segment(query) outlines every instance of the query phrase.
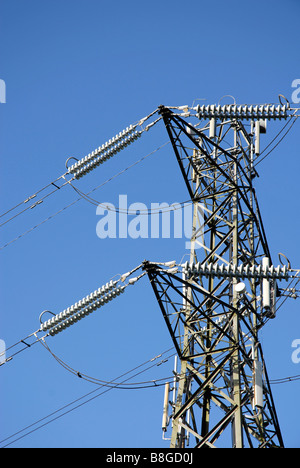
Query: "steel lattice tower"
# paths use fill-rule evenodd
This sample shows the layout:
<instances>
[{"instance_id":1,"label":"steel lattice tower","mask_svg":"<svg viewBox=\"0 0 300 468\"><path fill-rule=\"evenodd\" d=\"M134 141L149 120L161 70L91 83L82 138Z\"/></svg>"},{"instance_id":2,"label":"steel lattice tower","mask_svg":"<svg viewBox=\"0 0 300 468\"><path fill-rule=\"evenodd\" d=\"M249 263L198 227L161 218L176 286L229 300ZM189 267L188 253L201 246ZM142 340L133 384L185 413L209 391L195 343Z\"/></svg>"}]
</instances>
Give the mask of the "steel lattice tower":
<instances>
[{"instance_id":1,"label":"steel lattice tower","mask_svg":"<svg viewBox=\"0 0 300 468\"><path fill-rule=\"evenodd\" d=\"M279 288L279 282L292 279L300 281L300 270L291 269L291 264L275 267L272 260L253 183L257 175L256 165L260 155L260 137L266 130L267 121L298 118L297 110L281 103L280 105L246 106L227 105L223 106L160 107L137 123L128 127L100 147L70 166L66 160L67 172L24 201L25 204L51 185L59 189L69 184L85 198L89 197L71 184L81 178L132 143L159 121L163 120L193 206L192 235L188 261L159 263L145 261L117 279L113 279L57 314L45 309L39 317L40 328L15 344L23 347L9 356L0 353L1 365L12 360L13 356L50 336L54 337L80 321L124 293L128 286L134 285L147 274L155 294L177 354L173 384L167 383L165 389L163 428L164 434L171 425L171 448L193 446L197 448L223 447L280 448L284 446L259 336L260 330L271 319L276 318L276 302L283 290L288 297L297 297L300 292L289 288ZM160 118L143 125L158 112ZM33 208L43 201L44 196L28 208ZM188 122L187 117L196 119L196 126ZM51 317L44 321L43 316L50 313ZM173 408L169 418L168 409L169 405ZM132 277L140 268L142 273Z\"/></svg>"},{"instance_id":2,"label":"steel lattice tower","mask_svg":"<svg viewBox=\"0 0 300 468\"><path fill-rule=\"evenodd\" d=\"M287 278L282 268L274 268L261 217L253 181L257 175L254 162L259 153L260 135L265 132L266 119L287 118L288 106L254 108L250 107L225 106L221 108L214 106L198 107L197 116L203 124L203 128L189 124L184 115L173 112L170 108L160 106L160 111L189 194L194 206L193 223L193 233L189 260L182 269L182 273L163 269L152 263L144 262L145 267L180 361L180 368L176 374L176 395L170 419L172 423L171 447L182 448L194 443L194 447L204 448L228 446L228 439L234 448L255 447L261 448L284 447L259 337L259 331L269 319L274 318L278 281Z\"/></svg>"}]
</instances>

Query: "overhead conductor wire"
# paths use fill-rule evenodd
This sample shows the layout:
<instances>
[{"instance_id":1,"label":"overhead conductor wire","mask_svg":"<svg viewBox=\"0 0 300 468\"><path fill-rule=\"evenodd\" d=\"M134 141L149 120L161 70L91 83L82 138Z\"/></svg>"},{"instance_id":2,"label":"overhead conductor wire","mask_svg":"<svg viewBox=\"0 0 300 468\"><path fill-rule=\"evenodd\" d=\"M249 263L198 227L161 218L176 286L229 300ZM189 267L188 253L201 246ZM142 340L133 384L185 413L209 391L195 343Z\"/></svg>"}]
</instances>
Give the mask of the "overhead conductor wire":
<instances>
[{"instance_id":1,"label":"overhead conductor wire","mask_svg":"<svg viewBox=\"0 0 300 468\"><path fill-rule=\"evenodd\" d=\"M73 157L68 158L66 162L67 171L53 181L49 183L21 202L17 204L0 215L0 219L25 204L26 208L22 209L0 224L0 227L2 227L23 213L34 208L43 202L48 197L68 184L66 177L69 176L71 181L82 177L132 143L146 131L147 131L159 121L161 117L150 123L145 128L144 126L145 122L159 110L157 109L136 123L131 125L104 144L80 160ZM36 199L38 195L51 186L55 189L51 191L37 200ZM74 158L77 162L69 167L67 166L68 162ZM26 205L33 200L36 200L33 204ZM64 182L60 185L62 178ZM141 130L136 130L139 126Z\"/></svg>"},{"instance_id":2,"label":"overhead conductor wire","mask_svg":"<svg viewBox=\"0 0 300 468\"><path fill-rule=\"evenodd\" d=\"M47 349L60 365L73 374L82 379L96 384L101 387L106 387L106 389L85 401L60 414L58 413L71 406L83 399L97 392L98 388L64 406L19 431L4 439L0 443L6 442L16 436L21 435L7 444L3 446L3 448L8 446L25 437L78 408L100 396L113 389L129 389L134 390L138 389L159 387L165 384L168 380L173 381L174 375L158 379L135 382L127 384L128 381L156 366L166 363L170 358L176 354L175 352L158 362L156 361L174 348L171 348L138 366L123 374L117 378L111 381L107 381L90 377L76 370L69 366L61 359L56 356L45 342L45 338L50 335L48 334L37 340L32 344L39 342ZM278 384L296 381L300 379L300 375L296 375L272 380L271 379L270 384ZM140 268L140 265L129 272L120 276L121 281L125 280ZM150 365L124 380L118 382L119 379L146 365ZM34 335L37 339L35 332L23 340L21 340L17 343L23 343L28 347L32 346L25 342ZM46 421L33 429L23 434L22 433L42 422ZM178 374L177 381L186 376ZM292 280L293 282L297 277L299 270ZM48 421L47 420L52 416L59 414Z\"/></svg>"},{"instance_id":3,"label":"overhead conductor wire","mask_svg":"<svg viewBox=\"0 0 300 468\"><path fill-rule=\"evenodd\" d=\"M76 178L74 177L70 180L65 179L68 173L68 171L54 181L50 183L22 202L4 213L0 215L0 218L4 216L16 208L33 199L44 190L52 185L57 188L51 192L9 219L1 224L0 227L4 225L22 213L30 209L32 209L43 202L45 198L46 198L68 184L81 196L78 199L63 208L47 218L0 247L0 251L26 235L75 204L82 199L84 199L90 203L104 206L107 210L112 210L112 208L102 204L88 196L93 192L136 165L141 162L149 156L161 149L171 142L167 142L137 161L103 183L86 193L82 192L71 183ZM277 147L290 131L299 116L296 114L298 110L297 108L292 116L290 116L290 120L295 117L288 130L280 140L264 157L260 159L263 154L279 136L290 122L288 121L275 137L262 152L253 165L258 165ZM157 109L143 119L138 122L140 126L157 112ZM158 122L161 118L159 118L147 126L143 131L146 131ZM178 204L178 208L191 203L191 199ZM116 209L113 211L136 215L136 212L127 212ZM56 182L62 179L66 180L61 186L57 186ZM164 211L174 211L174 206L168 209L164 209ZM141 212L140 214L150 214L154 211L148 211L145 213ZM176 109L179 107L169 107Z\"/></svg>"},{"instance_id":4,"label":"overhead conductor wire","mask_svg":"<svg viewBox=\"0 0 300 468\"><path fill-rule=\"evenodd\" d=\"M20 430L0 441L0 444L8 441L14 437L19 436L12 441L2 446L2 448L6 448L21 439L42 428L66 415L101 396L110 391L119 387L135 377L137 375L147 371L148 369L143 370L138 373L128 377L127 376L133 372L158 359L171 350L171 348L161 353L126 372L109 382L111 385L106 387L104 391L99 392L99 387L91 391L56 410L46 416L41 418L33 423ZM71 406L88 397L90 398L72 407ZM126 376L127 378L118 382L121 379ZM37 427L33 427L38 424L44 422ZM100 387L105 387L103 383ZM97 394L91 397L90 396L96 393ZM25 431L28 431L24 434L21 434ZM52 416L56 416L51 419L49 420ZM61 411L65 411L59 415ZM71 409L66 410L67 408Z\"/></svg>"},{"instance_id":5,"label":"overhead conductor wire","mask_svg":"<svg viewBox=\"0 0 300 468\"><path fill-rule=\"evenodd\" d=\"M127 385L124 385L127 381L132 379L135 376L147 371L155 365L149 365L146 369L123 381L114 385L115 381L130 373L137 368L123 374L114 381L109 382L87 376L87 375L79 373L65 363L53 353L45 342L45 338L50 335L47 334L38 340L36 332L19 341L16 345L11 346L8 350L21 343L26 346L21 350L16 352L13 356L26 349L39 342L50 352L55 359L69 371L76 374L79 377L94 383L96 383L102 387L104 386L109 387L104 391L83 403L82 403L36 428L6 445L7 446L33 432L79 407L86 403L111 390L114 388L134 389L135 388L149 388L149 385L154 386L162 385L155 383L162 379L155 381L135 382ZM0 227L7 223L23 212L33 208L44 201L43 200L61 188L68 184L72 185L70 181L81 177L81 173L77 172L83 169L82 175L84 175L91 170L97 165L99 156L92 155L88 160L82 162L83 168L77 170L76 163L72 166L74 171L68 171L57 179L44 187L30 197L4 213L0 217L2 217L19 207L24 203L27 203L36 197L40 193L47 188L53 185L55 189L37 201L9 219L0 225ZM30 428L49 417L91 394L96 390L93 391L83 397L82 397L52 413L46 417L41 419L35 423L16 433L0 442L1 443L6 441ZM298 375L274 380L270 383L284 383L299 380L300 376ZM294 120L288 130L274 148L257 163L258 164L272 152L291 129L295 122ZM138 124L140 125L156 112L157 110L144 119ZM69 180L66 179L66 174L76 174ZM60 186L55 183L63 179L66 181ZM26 342L33 337L36 339L33 343L28 343ZM89 195L77 190L76 191L82 196ZM161 119L158 119L147 127L149 128ZM277 310L282 306L288 296L287 296ZM68 206L68 207L80 200L80 198ZM97 202L90 197L86 197L95 202ZM66 206L64 209L60 210L57 214L67 208ZM144 156L140 161L146 158ZM161 361L166 363L167 360ZM279 136L277 135L273 141ZM95 188L89 193L97 189ZM102 186L109 181L106 181ZM42 222L45 222L52 217L50 218ZM299 278L296 284L300 281ZM85 162L88 164L84 166ZM7 361L13 357L11 356ZM280 133L284 130L285 126ZM159 355L154 359L161 356ZM126 171L126 168L122 173ZM137 367L143 366L144 364ZM293 279L294 282L295 277Z\"/></svg>"},{"instance_id":6,"label":"overhead conductor wire","mask_svg":"<svg viewBox=\"0 0 300 468\"><path fill-rule=\"evenodd\" d=\"M71 187L81 196L75 200L58 211L48 217L39 223L29 229L8 242L0 247L0 250L2 250L39 227L55 217L80 201L85 199L87 197L92 193L99 189L123 174L129 170L142 162L147 158L153 155L167 145L171 143L168 141L151 152L147 154L132 164L125 168L121 171L112 176L104 182L95 187L87 193L83 195L83 192L80 193L79 189L75 188L68 180L67 183L73 186Z\"/></svg>"}]
</instances>

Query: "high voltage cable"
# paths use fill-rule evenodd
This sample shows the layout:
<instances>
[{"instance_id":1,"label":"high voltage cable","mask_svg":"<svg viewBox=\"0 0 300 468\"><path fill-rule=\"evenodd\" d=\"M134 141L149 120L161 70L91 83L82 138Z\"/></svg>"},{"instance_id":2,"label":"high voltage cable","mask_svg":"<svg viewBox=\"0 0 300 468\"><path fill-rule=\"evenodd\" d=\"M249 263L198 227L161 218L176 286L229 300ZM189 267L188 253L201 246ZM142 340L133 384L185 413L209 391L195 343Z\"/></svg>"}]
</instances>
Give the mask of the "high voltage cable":
<instances>
[{"instance_id":1,"label":"high voltage cable","mask_svg":"<svg viewBox=\"0 0 300 468\"><path fill-rule=\"evenodd\" d=\"M65 179L65 182L60 186L55 186L55 189L41 198L36 201L31 205L29 205L25 208L16 214L12 216L7 220L1 223L0 227L2 227L11 221L25 212L31 209L33 209L37 206L41 204L47 198L51 195L55 193L59 190L64 187L69 183ZM54 184L54 182L50 182L52 183L46 185L43 189L41 189L23 202L15 206L17 207L30 201L35 198L37 193L41 193L43 191L47 188ZM65 177L64 176L63 174L58 180L57 178L55 182L56 182L61 179ZM11 211L15 208L13 208L7 212Z\"/></svg>"},{"instance_id":2,"label":"high voltage cable","mask_svg":"<svg viewBox=\"0 0 300 468\"><path fill-rule=\"evenodd\" d=\"M103 380L93 377L89 376L83 373L76 370L67 364L60 358L54 354L44 340L39 341L52 356L64 369L83 380L102 386L112 387L112 382ZM158 386L163 386L166 382L170 381L174 381L174 374L169 376L157 379L153 379L141 382L135 382L122 386L118 386L118 389L126 390L131 389L135 390L140 389L150 388ZM170 355L158 362L150 365L144 370L134 375L136 376L147 371L148 370L166 363L169 359L177 354L176 351ZM161 353L154 358L149 361L150 363L156 360L161 357L168 352L174 348L171 348ZM177 382L183 379L185 374L176 373L176 380ZM214 365L215 365L222 361L222 357L214 358Z\"/></svg>"},{"instance_id":3,"label":"high voltage cable","mask_svg":"<svg viewBox=\"0 0 300 468\"><path fill-rule=\"evenodd\" d=\"M3 448L7 447L36 431L57 420L75 410L90 402L108 392L114 389L118 388L118 385L107 387L104 391L99 393L93 397L68 410L46 422L32 430L15 439L2 447ZM1 444L18 435L45 420L65 409L68 408L84 398L93 394L100 390L97 388L76 399L42 418L20 430L0 441ZM281 384L295 381L300 379L300 375L296 375L280 379L270 380L270 384ZM160 354L156 357L152 359L129 371L110 382L111 384L113 383L125 375L129 374L134 370L148 363L161 356L172 349L172 348ZM119 383L119 385L122 385L135 376L133 376ZM101 387L105 386L103 384ZM152 388L156 386L154 385Z\"/></svg>"},{"instance_id":4,"label":"high voltage cable","mask_svg":"<svg viewBox=\"0 0 300 468\"><path fill-rule=\"evenodd\" d=\"M0 366L12 360L14 356L20 353L49 336L54 336L68 328L101 308L124 292L127 287L136 284L146 273L144 272L135 278L130 278L126 284L123 283L138 270L141 266L141 265L128 272L120 276L119 280L111 280L96 290L56 315L52 311L45 310L40 316L41 327L37 330L8 348L0 354L0 358L5 358L0 361ZM22 348L7 357L6 352L22 344ZM51 314L51 319L42 322L42 316L47 312ZM45 332L47 333L39 339L38 334Z\"/></svg>"},{"instance_id":5,"label":"high voltage cable","mask_svg":"<svg viewBox=\"0 0 300 468\"><path fill-rule=\"evenodd\" d=\"M290 124L289 119L286 123L276 135L272 140L263 150L260 154L260 156L263 155L263 154L276 140L289 124L289 122ZM296 113L300 110L299 109L295 109L294 115L293 113L289 118L291 121L294 117L295 119L295 120L300 116Z\"/></svg>"},{"instance_id":6,"label":"high voltage cable","mask_svg":"<svg viewBox=\"0 0 300 468\"><path fill-rule=\"evenodd\" d=\"M110 140L80 160L76 158L72 157L67 160L73 159L77 160L64 174L48 184L24 200L0 215L0 218L4 216L22 205L36 198L37 195L53 184L55 190L41 199L29 206L0 225L0 228L20 214L42 203L44 199L64 186L58 186L55 184L67 175L73 175L72 180L80 178L110 158L130 144L145 131L147 131L161 119L161 116L143 129L143 124L159 110L157 109L136 123L128 127ZM260 113L268 119L276 117L282 113L283 118L287 118L286 112L290 108L286 106L279 106L278 109L271 105L259 106L241 106L228 105L224 106L198 106L192 109L198 112L197 117L200 118L200 114L210 118L215 117L220 118L228 114L229 118L235 112L239 113L240 118L244 118L244 113L247 119L251 117L258 117ZM179 107L168 107L171 109L188 110L189 106L181 106ZM279 133L265 149L263 152L272 144L287 125L287 123ZM288 117L298 117L295 113L299 110L296 109L293 115ZM139 125L142 129L137 132L136 129ZM186 116L183 112L180 116Z\"/></svg>"},{"instance_id":7,"label":"high voltage cable","mask_svg":"<svg viewBox=\"0 0 300 468\"><path fill-rule=\"evenodd\" d=\"M66 411L61 414L30 431L15 439L2 447L3 448L7 447L12 444L36 431L57 420L102 395L125 384L129 380L135 376L133 376L119 383L115 382L118 380L126 375L127 375L149 363L161 357L168 352L174 348L170 348L162 353L132 369L126 372L112 381L108 382L112 386L106 385L106 390L83 402L67 411ZM99 391L99 388L93 390L65 405L44 417L40 419L0 441L1 444L29 429L43 421L71 406L85 398ZM270 380L270 384L281 384L295 381L300 380L300 375L296 375L283 378ZM145 372L149 369L144 369L146 370L139 372L141 373ZM105 386L104 382L101 387ZM174 379L174 374L171 378ZM155 364L156 366L159 364Z\"/></svg>"},{"instance_id":8,"label":"high voltage cable","mask_svg":"<svg viewBox=\"0 0 300 468\"><path fill-rule=\"evenodd\" d=\"M87 196L100 187L140 162L147 157L151 155L170 142L167 142L135 163L114 176L88 193L85 193L74 187L71 183L72 182L65 179L67 172L32 195L22 202L4 213L0 215L0 218L4 216L21 205L28 202L33 199L44 190L52 185L56 188L54 190L20 212L4 222L0 226L0 228L16 217L28 210L34 208L43 202L46 198L54 193L68 184L70 184L77 193L80 194L81 199L85 199L87 202L102 205L95 200ZM36 225L0 247L1 250L24 236L46 222L67 209L71 206L79 201L80 199L76 200ZM296 115L297 109L290 118L296 117L292 122L288 130L277 144L263 158L255 161L253 166L255 166L261 163L281 142L289 132L295 123L298 116ZM288 121L266 148L261 152L260 157L265 151L279 136L289 123ZM60 187L54 184L63 178L65 181ZM182 205L191 204L190 200L179 203ZM146 120L157 112L155 110L152 114L141 120ZM156 121L149 125L149 127L157 123L161 119L157 119ZM174 208L171 208L164 211L174 211ZM120 210L116 209L114 211L122 213L124 212ZM148 209L146 214L151 214ZM127 214L130 214L129 212L123 211ZM71 180L75 180L74 176ZM162 210L158 211L162 213ZM131 214L136 214L135 212ZM110 207L106 208L111 209Z\"/></svg>"},{"instance_id":9,"label":"high voltage cable","mask_svg":"<svg viewBox=\"0 0 300 468\"><path fill-rule=\"evenodd\" d=\"M103 206L106 210L112 211L123 214L131 215L136 215L136 211L131 212L127 210L121 210L117 208L113 208L98 201L90 197L85 193L76 187L70 182L69 183L72 188L84 199L90 203L99 206ZM287 131L275 146L260 160L260 157L265 151L278 137L290 122L287 122L285 125L278 133L272 141L262 152L259 157L255 160L254 165L255 166L261 163L283 140L289 132L295 123L298 116L294 115L289 118L291 119L295 117ZM156 211L152 209L150 210L139 210L139 215L150 215L156 212ZM161 209L157 209L157 212L160 212L173 211L177 208L172 207L172 208ZM187 201L178 203L179 207L193 203L192 199Z\"/></svg>"},{"instance_id":10,"label":"high voltage cable","mask_svg":"<svg viewBox=\"0 0 300 468\"><path fill-rule=\"evenodd\" d=\"M73 368L67 364L53 352L45 341L46 340L41 340L40 343L65 370L81 379L97 385L109 387L117 387L110 381L108 381L89 376L80 371ZM159 386L163 385L169 379L174 379L174 375L158 379L153 379L145 381L137 382L132 382L128 384L121 384L124 386L117 386L118 389L126 390L133 389L133 390L140 389L150 388L154 386ZM144 370L135 374L134 377L135 377L153 368L161 365L166 363L171 357L175 356L176 352L163 359L157 363L151 364ZM165 354L171 350L167 350L149 361L151 363L161 357Z\"/></svg>"},{"instance_id":11,"label":"high voltage cable","mask_svg":"<svg viewBox=\"0 0 300 468\"><path fill-rule=\"evenodd\" d=\"M85 193L77 188L69 182L72 187L82 198L95 206L100 206L109 211L115 212L116 213L136 216L138 210L139 215L143 215L150 216L154 214L177 211L177 210L183 208L181 207L187 206L193 204L193 200L189 200L182 202L174 203L173 205L166 207L136 210L131 211L119 209L98 201L90 197Z\"/></svg>"},{"instance_id":12,"label":"high voltage cable","mask_svg":"<svg viewBox=\"0 0 300 468\"><path fill-rule=\"evenodd\" d=\"M85 298L74 305L74 309L69 308L58 314L48 321L43 323L39 331L49 330L49 333L42 338L37 338L37 332L30 335L24 340L20 340L17 344L23 343L27 348L38 342L45 346L55 359L68 370L79 377L102 386L108 386L109 390L115 388L125 389L147 388L162 385L153 383L160 380L155 381L137 382L122 386L122 382L112 385L111 382L99 380L77 372L52 353L45 341L45 337L50 335L53 336L66 328L98 308L98 306L103 305L125 289L125 286L121 287L117 287L118 280L112 287L112 291L105 292L100 294L100 289ZM72 185L72 181L80 178L108 159L140 136L144 130L140 131L136 131L137 125L142 125L150 116L146 118L134 127L126 129L125 133L117 135L114 139L110 140L107 145L103 145L96 150L72 165L65 174L56 180L56 182L63 178L66 182L59 186L52 182L35 194L6 212L1 217L9 213L24 203L28 203L40 193L52 185L57 188L43 197L35 203L3 223L0 227L7 223L23 212L33 208L44 201L43 200L67 184L69 184L84 198L91 202L99 204L98 202ZM242 117L248 119L249 116L247 107L246 111L241 107L237 109L236 106L222 106L225 108L216 109L216 106L206 106L202 111L198 105L197 110L199 114L203 111L206 117L214 117L216 113L221 112L221 116L225 118L232 116L232 112L236 112L240 113ZM250 114L258 116L262 112L267 115L269 112L269 118L282 117L282 111L280 107L279 111L268 106L262 106L262 111L258 110L252 109ZM300 376L292 376L270 381L272 383L283 383L298 380ZM296 120L296 118L290 126L287 131L277 144L263 158L259 158L258 164L270 154L286 136L293 126ZM278 137L288 124L288 122L284 127L261 154L260 157L265 151ZM27 343L27 338L33 338L37 340L32 343ZM148 129L161 119L160 118L148 125ZM67 180L67 175L74 175L71 179ZM283 305L288 295L280 305L277 310ZM153 366L152 365L140 373L145 372ZM292 280L298 279L296 286L300 280L295 276ZM80 200L79 199L67 206L70 206ZM155 111L149 115L154 115ZM134 283L128 283L127 286ZM125 140L121 140L124 136ZM126 379L125 382L130 379ZM150 384L146 386L142 385Z\"/></svg>"},{"instance_id":13,"label":"high voltage cable","mask_svg":"<svg viewBox=\"0 0 300 468\"><path fill-rule=\"evenodd\" d=\"M91 203L96 201L91 198L89 201L88 197L90 194L125 172L151 155L162 148L171 142L167 142L152 152L148 154L136 162L126 168L122 171L113 176L103 183L86 193L83 192L76 188L71 184L70 184L76 192L80 194L80 198L71 203L55 213L36 225L0 247L0 250L2 250L14 242L18 240L34 230L67 209L75 204L80 200L85 199ZM277 147L286 136L289 132L296 121L295 119L288 130L279 142L261 159L255 161L254 166L258 165L261 162ZM287 126L289 121L281 130L272 141L264 150L260 156L264 153L264 152L278 137L283 130ZM15 208L21 205L26 202L22 202L1 215L0 214L0 218ZM50 183L42 189L35 194L40 192L51 185L53 183ZM190 200L185 202L181 202L181 205L190 204ZM31 208L31 206L26 209L21 212L23 212ZM115 212L121 212L121 210L116 209ZM168 211L174 211L174 208L167 210ZM32 196L27 199L28 200L34 198ZM32 207L38 206L35 203ZM100 206L104 204L99 203ZM111 208L105 208L112 210ZM65 183L63 186L67 185ZM69 181L66 183L70 183ZM38 204L42 202L40 201Z\"/></svg>"},{"instance_id":14,"label":"high voltage cable","mask_svg":"<svg viewBox=\"0 0 300 468\"><path fill-rule=\"evenodd\" d=\"M123 385L137 375L147 371L149 368L146 369L120 382L116 381L151 362L155 361L173 349L173 347L157 355L151 359L141 364L126 372L112 381L108 382L111 384L116 383L112 386L108 386L103 384L100 385L101 387L106 386L106 390L100 393L78 405L63 413L21 436L9 443L3 446L2 448L6 447L25 437L58 419L86 404L109 391L116 389L120 389L122 384ZM32 427L50 417L65 409L92 394L98 392L98 388L94 390L71 402L46 416L27 426L21 430L16 432L10 436L0 441L0 443L6 442L6 441ZM165 381L164 383L156 384L152 385L151 388L157 388L165 385ZM164 359L160 362L155 364L151 367L157 366L166 362ZM176 381L179 381L181 378L181 374L176 374ZM174 375L166 378L166 379L170 379L174 382ZM177 353L173 353L170 357L174 356ZM148 386L143 388L149 388Z\"/></svg>"},{"instance_id":15,"label":"high voltage cable","mask_svg":"<svg viewBox=\"0 0 300 468\"><path fill-rule=\"evenodd\" d=\"M283 136L277 143L267 154L262 157L261 157L265 150L277 139L281 132L285 129L289 122L288 122L283 128L272 141L265 149L260 155L258 159L260 159L255 161L254 166L256 166L258 165L272 153L283 140L291 130L293 126L298 118L296 115L290 126L286 132Z\"/></svg>"},{"instance_id":16,"label":"high voltage cable","mask_svg":"<svg viewBox=\"0 0 300 468\"><path fill-rule=\"evenodd\" d=\"M158 108L150 114L124 130L95 150L80 160L72 157L67 159L66 166L70 159L75 159L78 161L70 167L67 167L67 172L45 186L24 200L0 215L2 217L23 205L29 203L31 200L36 199L36 196L51 186L56 187L53 191L41 198L0 224L1 227L30 209L32 209L44 201L44 199L59 190L67 184L66 176L70 176L72 181L82 177L93 170L99 165L106 161L131 144L146 131L147 131L161 119L161 117L149 124L144 128L144 123L158 111ZM56 184L62 179L66 181L60 186ZM137 131L136 128L139 126L141 130Z\"/></svg>"},{"instance_id":17,"label":"high voltage cable","mask_svg":"<svg viewBox=\"0 0 300 468\"><path fill-rule=\"evenodd\" d=\"M9 213L23 204L27 203L31 200L33 199L41 192L52 185L60 179L61 178L59 178L54 181L48 184L44 187L40 189L32 195L28 197L23 201L19 203L5 212L0 215L0 218L4 216Z\"/></svg>"},{"instance_id":18,"label":"high voltage cable","mask_svg":"<svg viewBox=\"0 0 300 468\"><path fill-rule=\"evenodd\" d=\"M112 279L93 293L90 294L62 312L56 315L51 312L52 318L42 323L40 329L28 335L6 349L0 356L0 358L10 350L21 345L21 349L16 351L7 358L0 365L3 365L11 360L17 355L36 344L42 341L49 336L54 336L69 326L88 315L101 306L113 299L113 297L107 298L112 292L115 298L119 295L120 286L118 286L118 282L123 282L134 274L143 265L139 265L132 270L120 276L119 280L115 281ZM287 276L287 272L286 268L278 269L272 269L274 277L290 278L291 280L287 287L290 288L293 282L296 281L295 288L300 281L300 270L290 270L297 273L292 276ZM178 264L174 261L169 262L148 262L162 267L166 267L165 272L170 273L177 273L180 266L185 269L189 266L188 262L182 264ZM213 268L207 269L204 265L203 268L200 264L194 265L191 267L197 270L201 267L204 275L221 274L219 268ZM235 273L241 276L249 274L253 276L257 275L258 268L251 270L240 270ZM128 283L121 287L123 291L130 285L134 284L146 274L143 273L137 277L130 279ZM278 298L275 303L277 312L281 308L286 300L293 295L292 290L289 295L285 296L281 304L279 304L281 297ZM230 264L222 269L222 275L233 274ZM38 339L38 332L47 331L46 335ZM268 322L271 318L265 318L259 329ZM43 313L50 311L44 311Z\"/></svg>"},{"instance_id":19,"label":"high voltage cable","mask_svg":"<svg viewBox=\"0 0 300 468\"><path fill-rule=\"evenodd\" d=\"M15 439L2 447L3 448L8 446L25 437L67 414L111 390L115 388L124 389L129 389L133 390L145 388L153 388L163 386L165 382L174 378L174 376L167 377L163 379L157 379L144 382L132 383L130 387L124 386L127 381L153 367L161 364L167 362L168 359L174 355L174 353L166 359L147 367L147 368L121 382L116 382L117 380L139 368L158 359L174 348L170 348L170 349L160 354L120 376L112 381L101 381L98 379L90 378L84 374L76 373L77 376L89 381L96 383L102 387L108 387L104 391L85 401L39 426ZM58 410L28 426L23 429L0 441L0 443L6 442L6 441L30 428L70 406L97 391L95 390L64 406ZM278 379L270 380L270 384L281 384L299 380L300 376L296 375L297 376L291 376ZM50 349L48 349L51 353L58 361L62 365L63 361L53 354ZM43 338L36 341L42 343ZM25 340L20 340L23 344L28 337ZM180 379L180 373L176 377ZM164 383L157 383L163 380ZM28 336L29 337L35 335L33 334Z\"/></svg>"},{"instance_id":20,"label":"high voltage cable","mask_svg":"<svg viewBox=\"0 0 300 468\"><path fill-rule=\"evenodd\" d=\"M56 216L82 200L84 200L84 198L81 194L79 198L64 207L44 220L34 226L0 247L0 250L2 250L18 240L31 232ZM132 164L116 174L108 179L85 194L87 196L94 192L105 185L121 175L143 161L150 156L154 154L167 145L171 143L168 141L151 152L141 158Z\"/></svg>"},{"instance_id":21,"label":"high voltage cable","mask_svg":"<svg viewBox=\"0 0 300 468\"><path fill-rule=\"evenodd\" d=\"M292 382L300 380L300 375L293 375L295 376L285 377L280 379L270 380L270 383L274 385L276 384L280 384Z\"/></svg>"},{"instance_id":22,"label":"high voltage cable","mask_svg":"<svg viewBox=\"0 0 300 468\"><path fill-rule=\"evenodd\" d=\"M115 385L108 388L76 406L48 421L5 445L1 448L9 447L8 446L38 430L54 421L86 404L104 394L116 388L120 385L124 384L136 376L134 375L125 379L120 382L117 381L138 369L155 360L168 352L174 348L170 348L162 353L124 373L119 376L110 382L110 383ZM26 430L29 429L39 423L76 403L84 398L93 394L99 391L99 388L94 390L71 402L55 411L20 430L0 441L1 444L7 441L15 436L20 434ZM102 387L105 385L101 385Z\"/></svg>"}]
</instances>

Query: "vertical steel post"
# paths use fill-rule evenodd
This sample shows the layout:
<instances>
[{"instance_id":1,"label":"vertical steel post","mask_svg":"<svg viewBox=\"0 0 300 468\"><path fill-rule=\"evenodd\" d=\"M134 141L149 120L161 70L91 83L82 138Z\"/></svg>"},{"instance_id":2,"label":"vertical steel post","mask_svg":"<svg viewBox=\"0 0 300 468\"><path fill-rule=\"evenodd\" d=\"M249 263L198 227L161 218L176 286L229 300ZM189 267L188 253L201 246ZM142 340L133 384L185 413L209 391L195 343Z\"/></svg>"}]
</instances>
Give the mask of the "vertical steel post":
<instances>
[{"instance_id":1,"label":"vertical steel post","mask_svg":"<svg viewBox=\"0 0 300 468\"><path fill-rule=\"evenodd\" d=\"M238 448L243 448L243 442L242 420L241 401L240 365L239 347L238 346L240 337L239 322L238 299L238 295L236 289L237 280L233 277L232 284L232 290L233 306L236 311L233 316L232 325L232 347L235 349L232 358L232 386L233 400L236 406L233 423L233 447ZM232 198L232 218L234 227L232 237L232 257L231 261L234 266L238 266L238 216L238 193L237 188L235 188ZM237 171L237 163L235 160L233 167L233 179L236 187L238 182ZM237 157L237 129L235 123L234 134L234 150L233 154Z\"/></svg>"}]
</instances>

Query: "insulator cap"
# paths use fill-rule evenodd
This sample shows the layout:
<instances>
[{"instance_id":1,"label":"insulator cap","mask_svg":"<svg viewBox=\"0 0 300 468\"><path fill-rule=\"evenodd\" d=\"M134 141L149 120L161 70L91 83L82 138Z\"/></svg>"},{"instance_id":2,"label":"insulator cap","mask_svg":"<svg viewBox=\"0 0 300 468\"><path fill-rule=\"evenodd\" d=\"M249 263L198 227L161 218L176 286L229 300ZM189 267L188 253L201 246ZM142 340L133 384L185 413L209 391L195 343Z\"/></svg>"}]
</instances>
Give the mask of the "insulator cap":
<instances>
[{"instance_id":1,"label":"insulator cap","mask_svg":"<svg viewBox=\"0 0 300 468\"><path fill-rule=\"evenodd\" d=\"M287 266L280 267L268 266L255 265L251 266L247 265L240 265L240 266L229 264L226 265L222 264L205 264L197 263L195 266L194 262L189 263L187 261L183 267L186 273L199 274L200 276L211 277L211 276L221 278L219 277L245 279L245 278L252 279L261 279L265 278L269 279L286 280L289 278Z\"/></svg>"},{"instance_id":2,"label":"insulator cap","mask_svg":"<svg viewBox=\"0 0 300 468\"><path fill-rule=\"evenodd\" d=\"M230 104L222 106L210 105L199 105L195 108L198 119L221 119L221 120L234 118L242 120L244 119L248 120L250 119L254 120L265 119L266 120L288 118L289 105L281 105L275 106L270 104L257 106L250 105L238 106L235 104Z\"/></svg>"},{"instance_id":3,"label":"insulator cap","mask_svg":"<svg viewBox=\"0 0 300 468\"><path fill-rule=\"evenodd\" d=\"M100 288L68 308L41 324L41 331L45 331L49 330L49 334L53 336L59 333L68 327L79 321L83 318L95 311L121 294L124 293L126 286L117 286L118 281L111 281Z\"/></svg>"},{"instance_id":4,"label":"insulator cap","mask_svg":"<svg viewBox=\"0 0 300 468\"><path fill-rule=\"evenodd\" d=\"M86 156L76 163L68 168L68 173L73 174L76 179L79 179L112 157L120 151L132 143L142 135L143 131L135 130L137 125L132 126L128 127L106 143Z\"/></svg>"}]
</instances>

